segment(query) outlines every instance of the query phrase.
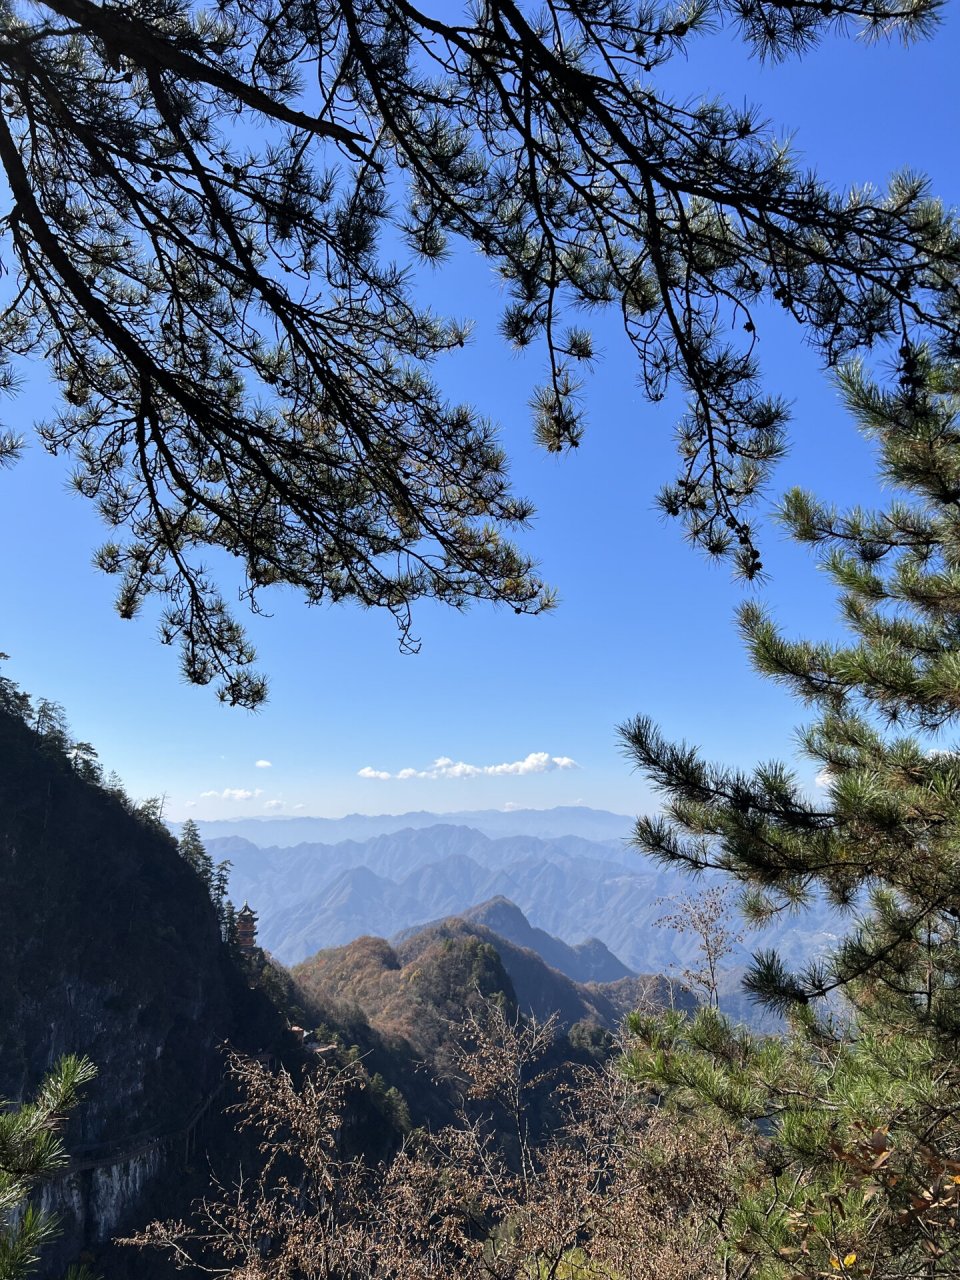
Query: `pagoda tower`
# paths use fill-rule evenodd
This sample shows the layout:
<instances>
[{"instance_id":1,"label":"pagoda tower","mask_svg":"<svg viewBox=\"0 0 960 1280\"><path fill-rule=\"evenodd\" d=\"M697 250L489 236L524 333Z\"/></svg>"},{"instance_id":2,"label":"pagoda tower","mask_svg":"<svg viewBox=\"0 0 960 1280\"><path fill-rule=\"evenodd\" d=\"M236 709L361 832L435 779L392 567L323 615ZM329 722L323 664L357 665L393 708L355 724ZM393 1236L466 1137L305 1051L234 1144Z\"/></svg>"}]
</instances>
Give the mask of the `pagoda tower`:
<instances>
[{"instance_id":1,"label":"pagoda tower","mask_svg":"<svg viewBox=\"0 0 960 1280\"><path fill-rule=\"evenodd\" d=\"M245 901L236 918L236 939L239 949L247 954L257 947L256 936L257 922L258 918L256 914Z\"/></svg>"}]
</instances>

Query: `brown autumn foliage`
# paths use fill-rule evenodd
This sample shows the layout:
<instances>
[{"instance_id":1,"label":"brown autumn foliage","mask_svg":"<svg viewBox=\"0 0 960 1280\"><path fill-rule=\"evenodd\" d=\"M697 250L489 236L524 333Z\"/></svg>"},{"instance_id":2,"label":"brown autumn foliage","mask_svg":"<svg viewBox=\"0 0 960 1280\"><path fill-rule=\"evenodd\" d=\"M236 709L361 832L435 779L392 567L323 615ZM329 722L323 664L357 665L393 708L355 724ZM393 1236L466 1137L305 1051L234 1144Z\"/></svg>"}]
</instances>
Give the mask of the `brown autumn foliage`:
<instances>
[{"instance_id":1,"label":"brown autumn foliage","mask_svg":"<svg viewBox=\"0 0 960 1280\"><path fill-rule=\"evenodd\" d=\"M432 1060L443 1051L450 1038L450 1028L474 1000L504 992L512 1001L514 992L495 949L475 938L430 940L413 961L404 964L389 943L380 938L363 937L345 946L318 953L292 970L299 996L309 1015L315 1010L352 1004L389 1043L408 1046L422 1058Z\"/></svg>"},{"instance_id":2,"label":"brown autumn foliage","mask_svg":"<svg viewBox=\"0 0 960 1280\"><path fill-rule=\"evenodd\" d=\"M469 1014L452 1056L463 1103L456 1124L410 1134L392 1158L372 1166L350 1151L351 1110L366 1082L361 1065L323 1062L298 1088L287 1072L271 1073L256 1063L235 1059L231 1065L243 1095L240 1125L257 1132L262 1160L257 1174L232 1186L214 1185L190 1222L155 1223L128 1243L163 1248L184 1270L234 1280L583 1280L719 1280L725 1273L718 1259L726 1214L733 1201L733 1169L749 1156L743 1139L696 1115L679 1128L610 1066L584 1068L555 1088L563 1121L544 1140L533 1140L527 1114L528 1101L542 1088L555 1028L515 1017L502 1003L487 1001Z\"/></svg>"}]
</instances>

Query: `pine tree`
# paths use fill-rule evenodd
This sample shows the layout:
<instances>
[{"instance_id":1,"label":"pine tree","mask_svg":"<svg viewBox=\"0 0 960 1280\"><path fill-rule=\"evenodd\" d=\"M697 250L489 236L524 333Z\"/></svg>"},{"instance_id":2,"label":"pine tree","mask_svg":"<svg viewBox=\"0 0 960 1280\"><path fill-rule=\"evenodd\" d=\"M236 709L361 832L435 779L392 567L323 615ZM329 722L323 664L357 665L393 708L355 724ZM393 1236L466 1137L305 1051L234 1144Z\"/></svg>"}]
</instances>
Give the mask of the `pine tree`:
<instances>
[{"instance_id":1,"label":"pine tree","mask_svg":"<svg viewBox=\"0 0 960 1280\"><path fill-rule=\"evenodd\" d=\"M33 709L31 701L28 695L19 689L16 683L7 676L0 675L0 710L12 715L26 723L30 723L33 717ZM0 652L0 663L9 660L9 655Z\"/></svg>"},{"instance_id":2,"label":"pine tree","mask_svg":"<svg viewBox=\"0 0 960 1280\"><path fill-rule=\"evenodd\" d=\"M84 1086L94 1078L96 1070L86 1059L68 1056L61 1059L54 1070L46 1077L32 1101L0 1108L0 1280L21 1280L35 1265L43 1245L56 1235L56 1219L30 1203L28 1199L34 1187L66 1163L67 1155L59 1134L66 1114L77 1102Z\"/></svg>"},{"instance_id":3,"label":"pine tree","mask_svg":"<svg viewBox=\"0 0 960 1280\"><path fill-rule=\"evenodd\" d=\"M883 477L899 491L883 510L839 512L798 491L787 495L781 517L794 538L812 545L837 585L850 638L846 643L790 642L756 604L741 609L741 625L755 666L818 710L800 738L806 755L820 767L827 798L817 801L782 763L765 764L749 772L708 765L694 748L669 743L649 720L639 718L623 729L630 754L666 796L665 812L637 822L636 843L665 863L695 871L717 867L741 883L746 912L760 921L823 897L848 916L850 928L831 954L791 973L775 953L759 954L747 979L748 990L794 1019L793 1039L760 1043L711 1013L690 1024L640 1022L627 1069L687 1106L694 1100L721 1108L736 1124L753 1124L764 1152L765 1177L752 1170L729 1238L746 1276L957 1276L960 1262L960 764L948 737L960 711L960 378L957 366L933 362L926 350L904 348L897 390L880 391L855 364L840 375L847 403L879 450ZM825 999L843 995L839 1014L824 1012Z\"/></svg>"},{"instance_id":4,"label":"pine tree","mask_svg":"<svg viewBox=\"0 0 960 1280\"><path fill-rule=\"evenodd\" d=\"M206 886L208 893L212 894L214 879L214 866L212 858L205 848L196 823L191 819L186 819L182 825L178 845L179 853L194 870Z\"/></svg>"},{"instance_id":5,"label":"pine tree","mask_svg":"<svg viewBox=\"0 0 960 1280\"><path fill-rule=\"evenodd\" d=\"M228 897L230 861L225 859L215 864L205 847L196 824L191 818L183 822L178 843L178 851L202 880L214 906L224 941L232 943L235 939L235 911Z\"/></svg>"},{"instance_id":6,"label":"pine tree","mask_svg":"<svg viewBox=\"0 0 960 1280\"><path fill-rule=\"evenodd\" d=\"M225 859L215 864L211 863L211 878L209 887L210 895L216 911L224 941L231 943L235 942L236 914L233 905L228 896L229 882L229 875L232 865L229 860Z\"/></svg>"},{"instance_id":7,"label":"pine tree","mask_svg":"<svg viewBox=\"0 0 960 1280\"><path fill-rule=\"evenodd\" d=\"M64 395L40 431L47 447L72 454L76 485L117 533L98 553L100 567L121 577L117 606L129 618L152 596L164 603L162 639L181 643L184 674L232 703L255 705L265 694L248 642L203 562L210 546L239 558L251 607L271 585L294 585L309 602L352 600L393 613L405 644L413 645L411 606L426 596L460 607L481 598L535 614L551 602L531 560L508 540L532 510L512 493L493 427L472 409L447 403L429 375L434 358L465 343L468 329L417 307L404 270L380 252L379 233L392 223L420 259L440 261L451 234L480 249L509 286L502 331L515 346L542 343L547 376L533 397L536 435L552 451L577 446L583 429L579 391L594 348L577 317L585 308L616 307L652 400L676 380L689 399L679 430L680 474L659 500L710 553L730 555L747 578L762 568L745 511L783 447L786 410L778 392L762 388L755 349L762 306L771 299L787 310L828 365L866 347L929 338L949 358L956 348L957 230L917 176L901 174L886 193L837 194L797 165L751 110L718 102L675 101L658 86L658 71L717 25L733 23L752 52L773 59L802 53L831 31L922 36L935 27L941 0L736 0L681 0L681 4L491 0L445 22L405 0L221 1L211 10L169 0L99 5L93 0L46 0L2 13L0 156L8 202L0 224L16 284L0 320L5 383L13 385L16 358L43 352ZM12 459L19 443L5 437L0 456Z\"/></svg>"},{"instance_id":8,"label":"pine tree","mask_svg":"<svg viewBox=\"0 0 960 1280\"><path fill-rule=\"evenodd\" d=\"M46 698L42 698L37 701L33 719L32 727L46 749L65 756L70 746L70 735L65 710L61 704Z\"/></svg>"},{"instance_id":9,"label":"pine tree","mask_svg":"<svg viewBox=\"0 0 960 1280\"><path fill-rule=\"evenodd\" d=\"M102 768L99 763L97 750L90 743L77 741L71 743L67 750L67 755L78 775L86 781L98 785L102 785L103 779Z\"/></svg>"},{"instance_id":10,"label":"pine tree","mask_svg":"<svg viewBox=\"0 0 960 1280\"><path fill-rule=\"evenodd\" d=\"M221 935L224 942L231 946L236 946L237 940L236 910L230 898L223 898L222 909L218 912L220 921Z\"/></svg>"}]
</instances>

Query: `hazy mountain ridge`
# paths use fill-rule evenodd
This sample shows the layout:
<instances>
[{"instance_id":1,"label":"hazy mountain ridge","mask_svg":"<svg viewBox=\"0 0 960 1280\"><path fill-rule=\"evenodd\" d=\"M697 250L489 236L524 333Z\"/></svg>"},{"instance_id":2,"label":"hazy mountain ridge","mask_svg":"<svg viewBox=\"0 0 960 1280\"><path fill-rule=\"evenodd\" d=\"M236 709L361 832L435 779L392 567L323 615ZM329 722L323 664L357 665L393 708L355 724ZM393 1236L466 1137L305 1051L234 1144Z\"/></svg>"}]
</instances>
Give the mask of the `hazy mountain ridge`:
<instances>
[{"instance_id":1,"label":"hazy mountain ridge","mask_svg":"<svg viewBox=\"0 0 960 1280\"><path fill-rule=\"evenodd\" d=\"M438 825L465 826L489 836L528 835L544 839L553 839L571 835L593 841L619 845L628 838L633 826L633 818L583 806L559 806L545 810L533 809L481 810L440 813L419 810L397 815L386 814L378 815L352 814L339 818L287 816L249 817L197 821L197 825L205 841L238 837L260 847L291 847L305 843L335 844L350 840L364 842L375 836L393 834L404 829L418 829Z\"/></svg>"},{"instance_id":2,"label":"hazy mountain ridge","mask_svg":"<svg viewBox=\"0 0 960 1280\"><path fill-rule=\"evenodd\" d=\"M543 930L533 927L516 904L501 895L464 911L459 917L469 924L483 926L499 938L537 954L553 969L580 983L609 983L638 976L625 965L597 938L591 938L573 947ZM403 931L392 940L394 946L400 945L420 930L413 928ZM437 921L421 927L431 927L441 922Z\"/></svg>"},{"instance_id":3,"label":"hazy mountain ridge","mask_svg":"<svg viewBox=\"0 0 960 1280\"><path fill-rule=\"evenodd\" d=\"M294 963L321 949L343 945L362 934L393 937L428 921L462 914L497 897L515 903L531 925L573 946L595 937L631 971L659 973L688 961L695 952L695 940L655 926L669 908L661 901L695 889L692 881L678 872L664 870L630 850L572 835L548 840L524 834L492 837L470 827L439 824L378 835L368 840L260 849L235 837L208 842L213 856L232 859L231 893L237 902L247 899L259 911L261 944L285 963ZM744 965L756 948L776 946L790 963L804 959L828 946L836 931L832 916L826 910L815 910L748 936L731 959L731 965Z\"/></svg>"}]
</instances>

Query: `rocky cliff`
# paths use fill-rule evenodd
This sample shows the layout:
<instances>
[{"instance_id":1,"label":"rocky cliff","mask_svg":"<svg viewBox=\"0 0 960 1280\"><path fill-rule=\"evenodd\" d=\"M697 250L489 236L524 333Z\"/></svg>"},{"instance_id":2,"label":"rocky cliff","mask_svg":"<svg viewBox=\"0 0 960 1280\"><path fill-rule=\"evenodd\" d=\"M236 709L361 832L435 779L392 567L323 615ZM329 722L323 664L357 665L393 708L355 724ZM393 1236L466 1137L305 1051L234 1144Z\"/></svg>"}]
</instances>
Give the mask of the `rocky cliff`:
<instances>
[{"instance_id":1,"label":"rocky cliff","mask_svg":"<svg viewBox=\"0 0 960 1280\"><path fill-rule=\"evenodd\" d=\"M180 1180L180 1168L221 1085L224 1041L254 1053L276 1040L282 1026L272 1005L250 986L221 941L216 916L203 885L164 830L135 816L117 797L80 778L68 760L16 717L0 712L0 1029L0 1097L16 1100L30 1094L45 1073L63 1053L86 1054L100 1073L70 1121L65 1140L74 1160L68 1175L47 1189L44 1197L62 1215L64 1230L57 1245L45 1255L42 1274L50 1275L82 1249L95 1250L115 1232L144 1222L151 1209L151 1187Z\"/></svg>"}]
</instances>

